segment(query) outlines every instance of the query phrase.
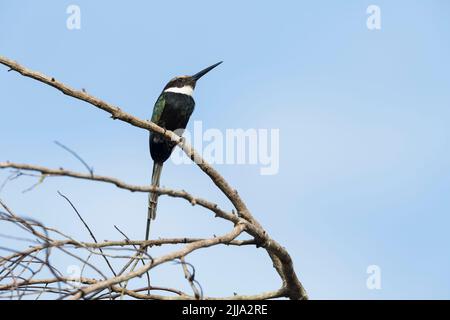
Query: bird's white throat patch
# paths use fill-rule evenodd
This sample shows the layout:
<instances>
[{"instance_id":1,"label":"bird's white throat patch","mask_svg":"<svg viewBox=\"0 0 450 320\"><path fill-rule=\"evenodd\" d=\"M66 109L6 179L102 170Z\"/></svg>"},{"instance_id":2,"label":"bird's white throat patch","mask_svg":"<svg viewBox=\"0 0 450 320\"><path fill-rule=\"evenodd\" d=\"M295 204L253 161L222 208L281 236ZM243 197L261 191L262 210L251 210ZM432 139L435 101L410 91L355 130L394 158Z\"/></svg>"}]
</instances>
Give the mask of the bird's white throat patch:
<instances>
[{"instance_id":1,"label":"bird's white throat patch","mask_svg":"<svg viewBox=\"0 0 450 320\"><path fill-rule=\"evenodd\" d=\"M194 89L190 86L186 85L188 86L178 87L172 87L165 90L163 91L166 92L170 92L183 94L187 95L192 96L193 94Z\"/></svg>"}]
</instances>

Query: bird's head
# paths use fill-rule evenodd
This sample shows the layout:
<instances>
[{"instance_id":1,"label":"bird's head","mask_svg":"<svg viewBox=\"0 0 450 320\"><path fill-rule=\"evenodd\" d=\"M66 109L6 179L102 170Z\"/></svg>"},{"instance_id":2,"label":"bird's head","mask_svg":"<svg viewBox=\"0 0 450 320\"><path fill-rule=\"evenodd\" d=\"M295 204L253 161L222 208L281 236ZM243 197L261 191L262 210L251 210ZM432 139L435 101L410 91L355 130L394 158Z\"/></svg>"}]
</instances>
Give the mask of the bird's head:
<instances>
[{"instance_id":1,"label":"bird's head","mask_svg":"<svg viewBox=\"0 0 450 320\"><path fill-rule=\"evenodd\" d=\"M196 85L196 82L203 76L214 68L222 63L222 61L206 68L192 76L180 76L176 77L169 81L167 85L163 89L164 92L171 92L184 94L192 96L194 90Z\"/></svg>"}]
</instances>

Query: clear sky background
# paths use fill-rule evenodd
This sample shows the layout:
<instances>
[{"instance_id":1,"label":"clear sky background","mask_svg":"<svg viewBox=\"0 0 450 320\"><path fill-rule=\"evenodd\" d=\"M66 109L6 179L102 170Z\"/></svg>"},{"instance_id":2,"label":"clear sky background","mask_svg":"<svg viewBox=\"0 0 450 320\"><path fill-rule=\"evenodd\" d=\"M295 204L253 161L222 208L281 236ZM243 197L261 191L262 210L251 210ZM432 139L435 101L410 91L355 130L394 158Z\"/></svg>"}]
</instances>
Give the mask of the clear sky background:
<instances>
[{"instance_id":1,"label":"clear sky background","mask_svg":"<svg viewBox=\"0 0 450 320\"><path fill-rule=\"evenodd\" d=\"M257 165L217 165L217 169L236 187L256 217L291 254L298 274L312 299L347 299L450 298L450 196L450 63L449 1L362 1L188 1L0 1L0 54L100 97L141 118L150 118L153 105L163 86L172 76L193 73L222 59L224 63L199 82L195 96L197 105L191 121L202 120L204 128L280 128L280 172L272 176L262 176ZM84 171L83 166L52 142L58 140L78 151L100 174L116 176L134 184L149 184L151 165L146 132L108 118L106 114L53 89L0 68L0 161L8 160ZM90 239L68 204L55 193L60 190L71 198L100 239L121 239L112 226L117 224L133 238L144 237L147 195L125 192L106 185L60 178L49 179L31 193L20 192L35 181L26 178L7 185L0 195L17 213L32 217L84 240ZM197 277L207 295L249 294L278 288L280 280L263 250L227 247L197 252L189 260L197 267ZM163 197L160 201L157 220L153 226L153 237L210 236L229 230L229 225L211 217L204 209L186 206L184 201ZM232 208L200 170L192 165L176 166L171 163L164 168L161 184L214 200L226 208ZM154 283L172 285L184 283L179 266L169 265L154 271ZM381 7L382 30L372 32L366 28L366 8L372 3ZM72 3L81 7L81 30L66 29L66 7ZM368 265L380 266L382 289L370 291L366 286ZM0 224L0 234L9 232ZM0 172L2 180L9 172Z\"/></svg>"}]
</instances>

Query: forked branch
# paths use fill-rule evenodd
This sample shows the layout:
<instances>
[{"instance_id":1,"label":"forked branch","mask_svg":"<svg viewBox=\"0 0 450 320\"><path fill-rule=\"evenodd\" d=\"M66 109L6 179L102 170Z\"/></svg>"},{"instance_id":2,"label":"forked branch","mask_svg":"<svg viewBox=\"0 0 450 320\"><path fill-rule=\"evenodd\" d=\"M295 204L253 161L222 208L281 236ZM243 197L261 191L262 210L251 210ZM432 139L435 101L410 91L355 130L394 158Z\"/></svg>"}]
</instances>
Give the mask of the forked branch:
<instances>
[{"instance_id":1,"label":"forked branch","mask_svg":"<svg viewBox=\"0 0 450 320\"><path fill-rule=\"evenodd\" d=\"M10 59L0 56L0 63L26 77L31 78L50 86L69 96L83 101L106 112L113 118L127 123L135 127L158 133L173 141L186 153L223 193L228 198L237 214L220 209L217 205L207 200L197 198L186 192L163 188L155 188L151 186L137 186L129 184L115 178L97 175L92 172L85 174L63 169L52 169L39 166L6 162L0 163L0 169L10 168L14 170L38 173L41 177L61 176L113 184L119 188L135 192L155 192L177 198L182 198L193 204L197 204L215 213L217 217L227 220L234 225L232 231L224 235L208 239L198 239L186 241L183 248L163 256L148 260L142 267L104 280L86 283L79 289L68 292L67 296L73 299L85 298L107 289L110 290L110 297L114 293L128 294L136 298L144 298L148 296L135 290L130 292L119 286L126 281L139 277L156 266L177 259L181 259L196 250L222 244L236 245L255 244L265 249L282 281L282 287L278 290L253 296L237 296L236 299L265 299L281 297L287 297L291 299L307 299L307 295L294 270L292 259L286 250L266 233L260 224L254 217L236 190L182 138L170 131L164 129L149 121L137 118L117 107L89 94L84 90L75 90L57 79L29 69ZM253 239L244 242L235 239L243 233L247 233ZM102 243L88 245L84 242L85 246L93 250L103 247ZM156 240L145 243L134 241L134 245L156 245ZM73 243L66 242L65 244L82 245L79 241L69 240ZM32 248L21 256L28 256L34 252ZM47 241L46 246L56 245L54 241ZM184 294L177 298L196 298ZM161 241L159 245L167 244L171 241ZM14 255L5 261L17 259ZM121 241L110 244L120 245ZM0 266L5 262L1 260Z\"/></svg>"}]
</instances>

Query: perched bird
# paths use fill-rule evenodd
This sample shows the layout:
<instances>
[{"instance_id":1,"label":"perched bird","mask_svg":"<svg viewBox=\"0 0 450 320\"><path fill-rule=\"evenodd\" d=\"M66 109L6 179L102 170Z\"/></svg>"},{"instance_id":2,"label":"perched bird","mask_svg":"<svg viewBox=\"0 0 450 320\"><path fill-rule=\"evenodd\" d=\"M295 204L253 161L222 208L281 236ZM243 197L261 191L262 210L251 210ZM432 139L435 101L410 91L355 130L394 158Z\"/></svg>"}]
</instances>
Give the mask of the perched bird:
<instances>
[{"instance_id":1,"label":"perched bird","mask_svg":"<svg viewBox=\"0 0 450 320\"><path fill-rule=\"evenodd\" d=\"M171 131L176 131L176 134L181 135L186 127L195 106L195 102L192 96L197 82L200 78L217 66L223 62L219 62L191 76L182 76L176 77L169 81L163 90L156 102L153 111L151 121L161 127ZM163 164L170 156L175 146L175 144L159 134L151 132L149 140L150 150L151 156L154 162L151 185L159 187L161 173ZM158 194L154 193L149 193L148 206L148 212L146 234L146 240L148 240L151 220L155 219L156 213Z\"/></svg>"}]
</instances>

